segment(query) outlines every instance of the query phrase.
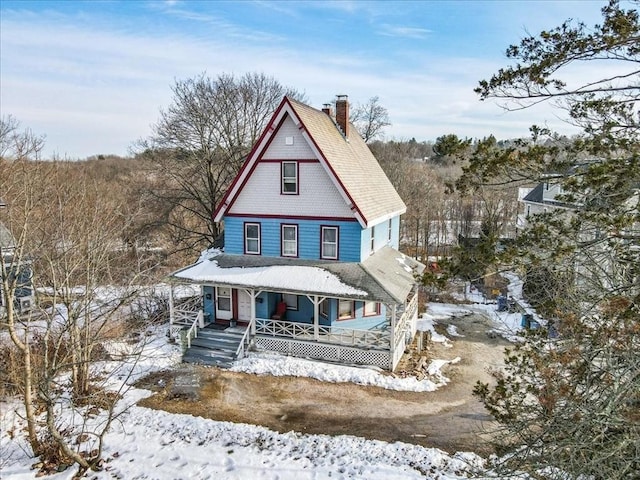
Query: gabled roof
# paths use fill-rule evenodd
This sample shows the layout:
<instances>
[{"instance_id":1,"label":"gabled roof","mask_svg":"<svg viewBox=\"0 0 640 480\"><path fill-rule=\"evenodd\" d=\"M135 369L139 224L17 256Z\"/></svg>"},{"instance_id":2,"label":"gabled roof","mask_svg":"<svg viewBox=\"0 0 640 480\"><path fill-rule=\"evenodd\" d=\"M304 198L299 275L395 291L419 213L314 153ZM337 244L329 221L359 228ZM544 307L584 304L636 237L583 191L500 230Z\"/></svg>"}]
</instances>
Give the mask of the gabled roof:
<instances>
[{"instance_id":1,"label":"gabled roof","mask_svg":"<svg viewBox=\"0 0 640 480\"><path fill-rule=\"evenodd\" d=\"M285 96L281 103L219 206L214 216L215 221L220 221L225 213L230 208L248 177L252 173L257 162L268 146L284 118L288 115L298 127L325 169L330 178L364 229L405 212L406 206L364 141L357 132L354 126L350 124L350 134L346 139L331 117L325 113Z\"/></svg>"},{"instance_id":2,"label":"gabled roof","mask_svg":"<svg viewBox=\"0 0 640 480\"><path fill-rule=\"evenodd\" d=\"M544 188L545 182L540 183L527 194L521 201L527 203L532 203L572 209L577 207L577 205L559 201L551 199L544 199Z\"/></svg>"},{"instance_id":3,"label":"gabled roof","mask_svg":"<svg viewBox=\"0 0 640 480\"><path fill-rule=\"evenodd\" d=\"M197 263L173 273L171 277L179 281L204 284L208 283L233 287L253 288L262 290L326 296L402 304L415 284L414 273L421 273L424 269L424 265L389 247L384 247L369 257L364 263L348 262L339 262L244 255L233 255L216 252L201 257Z\"/></svg>"},{"instance_id":4,"label":"gabled roof","mask_svg":"<svg viewBox=\"0 0 640 480\"><path fill-rule=\"evenodd\" d=\"M521 201L525 202L543 203L543 192L544 184L540 182L536 187L531 190Z\"/></svg>"}]
</instances>

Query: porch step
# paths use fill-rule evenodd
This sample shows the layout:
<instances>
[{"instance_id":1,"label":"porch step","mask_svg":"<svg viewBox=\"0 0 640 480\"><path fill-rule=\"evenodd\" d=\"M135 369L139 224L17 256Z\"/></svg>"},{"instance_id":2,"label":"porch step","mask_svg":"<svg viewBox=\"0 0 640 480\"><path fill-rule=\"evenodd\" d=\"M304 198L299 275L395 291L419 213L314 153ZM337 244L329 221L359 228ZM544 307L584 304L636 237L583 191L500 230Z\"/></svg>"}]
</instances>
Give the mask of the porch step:
<instances>
[{"instance_id":1,"label":"porch step","mask_svg":"<svg viewBox=\"0 0 640 480\"><path fill-rule=\"evenodd\" d=\"M223 368L227 368L230 367L235 359L235 351L232 353L215 350L211 350L206 348L196 347L192 345L192 347L186 351L183 357L183 363L189 363L216 366Z\"/></svg>"},{"instance_id":2,"label":"porch step","mask_svg":"<svg viewBox=\"0 0 640 480\"><path fill-rule=\"evenodd\" d=\"M183 362L190 363L195 363L225 367L230 367L236 357L236 352L242 340L243 333L210 329L205 328L198 330L198 337L191 340L191 348L187 349L183 357Z\"/></svg>"}]
</instances>

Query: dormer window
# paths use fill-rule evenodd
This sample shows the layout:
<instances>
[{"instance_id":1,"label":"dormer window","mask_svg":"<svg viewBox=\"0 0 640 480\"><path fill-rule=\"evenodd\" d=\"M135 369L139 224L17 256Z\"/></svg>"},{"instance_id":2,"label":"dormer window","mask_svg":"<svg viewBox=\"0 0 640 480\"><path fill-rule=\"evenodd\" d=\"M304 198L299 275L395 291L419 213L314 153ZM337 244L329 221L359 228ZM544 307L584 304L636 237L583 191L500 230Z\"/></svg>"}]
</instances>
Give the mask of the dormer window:
<instances>
[{"instance_id":1,"label":"dormer window","mask_svg":"<svg viewBox=\"0 0 640 480\"><path fill-rule=\"evenodd\" d=\"M281 194L290 194L294 195L298 194L298 162L282 162L281 171Z\"/></svg>"}]
</instances>

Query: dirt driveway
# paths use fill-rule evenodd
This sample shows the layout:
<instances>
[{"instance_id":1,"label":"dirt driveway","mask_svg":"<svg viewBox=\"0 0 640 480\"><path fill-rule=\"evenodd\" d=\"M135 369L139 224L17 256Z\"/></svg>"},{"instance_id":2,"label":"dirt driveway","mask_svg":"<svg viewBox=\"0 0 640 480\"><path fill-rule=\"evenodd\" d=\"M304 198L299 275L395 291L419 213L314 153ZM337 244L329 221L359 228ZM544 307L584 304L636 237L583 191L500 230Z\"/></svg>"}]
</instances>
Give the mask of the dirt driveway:
<instances>
[{"instance_id":1,"label":"dirt driveway","mask_svg":"<svg viewBox=\"0 0 640 480\"><path fill-rule=\"evenodd\" d=\"M448 348L440 344L431 345L429 352L432 358L451 360L459 356L462 361L444 368L443 373L451 379L450 383L434 392L421 393L392 391L376 387L329 383L307 378L262 376L227 371L214 368L187 366L182 367L199 376L200 385L195 399L175 398L170 387L176 375L183 375L185 371L164 372L148 377L141 386L156 391L154 395L142 401L141 405L177 413L185 413L218 420L262 425L280 432L295 431L307 433L336 435L347 434L392 442L399 441L440 448L451 453L463 450L488 453L488 447L477 434L485 427L490 426L490 419L479 402L471 395L475 381L490 381L487 370L501 365L503 349L507 341L489 337L486 332L491 328L489 320L479 314L441 322L442 332L448 324L456 325L459 334L465 337L452 337L452 347Z\"/></svg>"}]
</instances>

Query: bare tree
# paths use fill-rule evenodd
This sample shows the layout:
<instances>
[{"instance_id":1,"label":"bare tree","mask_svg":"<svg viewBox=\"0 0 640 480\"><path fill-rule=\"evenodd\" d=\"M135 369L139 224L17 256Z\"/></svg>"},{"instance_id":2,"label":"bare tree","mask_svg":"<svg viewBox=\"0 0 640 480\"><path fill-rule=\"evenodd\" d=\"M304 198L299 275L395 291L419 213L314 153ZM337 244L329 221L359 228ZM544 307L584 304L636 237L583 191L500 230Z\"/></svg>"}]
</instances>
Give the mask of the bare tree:
<instances>
[{"instance_id":1,"label":"bare tree","mask_svg":"<svg viewBox=\"0 0 640 480\"><path fill-rule=\"evenodd\" d=\"M38 158L44 145L45 137L36 135L29 129L20 130L20 123L16 118L11 115L0 117L0 158L5 159L15 159Z\"/></svg>"},{"instance_id":2,"label":"bare tree","mask_svg":"<svg viewBox=\"0 0 640 480\"><path fill-rule=\"evenodd\" d=\"M137 293L136 285L140 272L127 272L141 263L130 261L129 253L120 240L129 219L122 216L121 199L94 181L73 163L0 159L0 186L6 206L0 214L0 218L15 235L16 240L11 250L10 265L4 251L0 257L2 292L6 309L1 323L9 332L12 344L19 351L18 390L23 400L29 442L35 456L40 456L45 465L77 464L81 472L99 467L104 437L116 415L116 406L121 393L106 390L92 371L95 362L106 358L104 346L122 335L129 305ZM25 264L33 268L33 282L40 292L39 303L28 312L18 312L14 307L16 290L19 286L16 274ZM98 426L89 422L87 405L97 406L105 412L103 423ZM118 292L106 298L98 292L109 286ZM70 410L77 421L61 421Z\"/></svg>"},{"instance_id":3,"label":"bare tree","mask_svg":"<svg viewBox=\"0 0 640 480\"><path fill-rule=\"evenodd\" d=\"M369 99L367 103L363 104L359 104L351 111L350 120L356 127L363 139L368 143L382 136L384 128L390 125L388 111L385 107L381 105L378 96L374 96Z\"/></svg>"},{"instance_id":4,"label":"bare tree","mask_svg":"<svg viewBox=\"0 0 640 480\"><path fill-rule=\"evenodd\" d=\"M249 73L241 77L225 74L212 78L203 73L195 78L177 81L173 87L173 103L162 111L151 138L140 143L144 154L154 162L152 174L156 180L153 193L162 206L164 222L173 230L178 249L194 250L212 245L220 234L220 227L212 220L217 206L276 107L285 95L298 99L302 96L295 91L285 87L272 77L257 73Z\"/></svg>"}]
</instances>

